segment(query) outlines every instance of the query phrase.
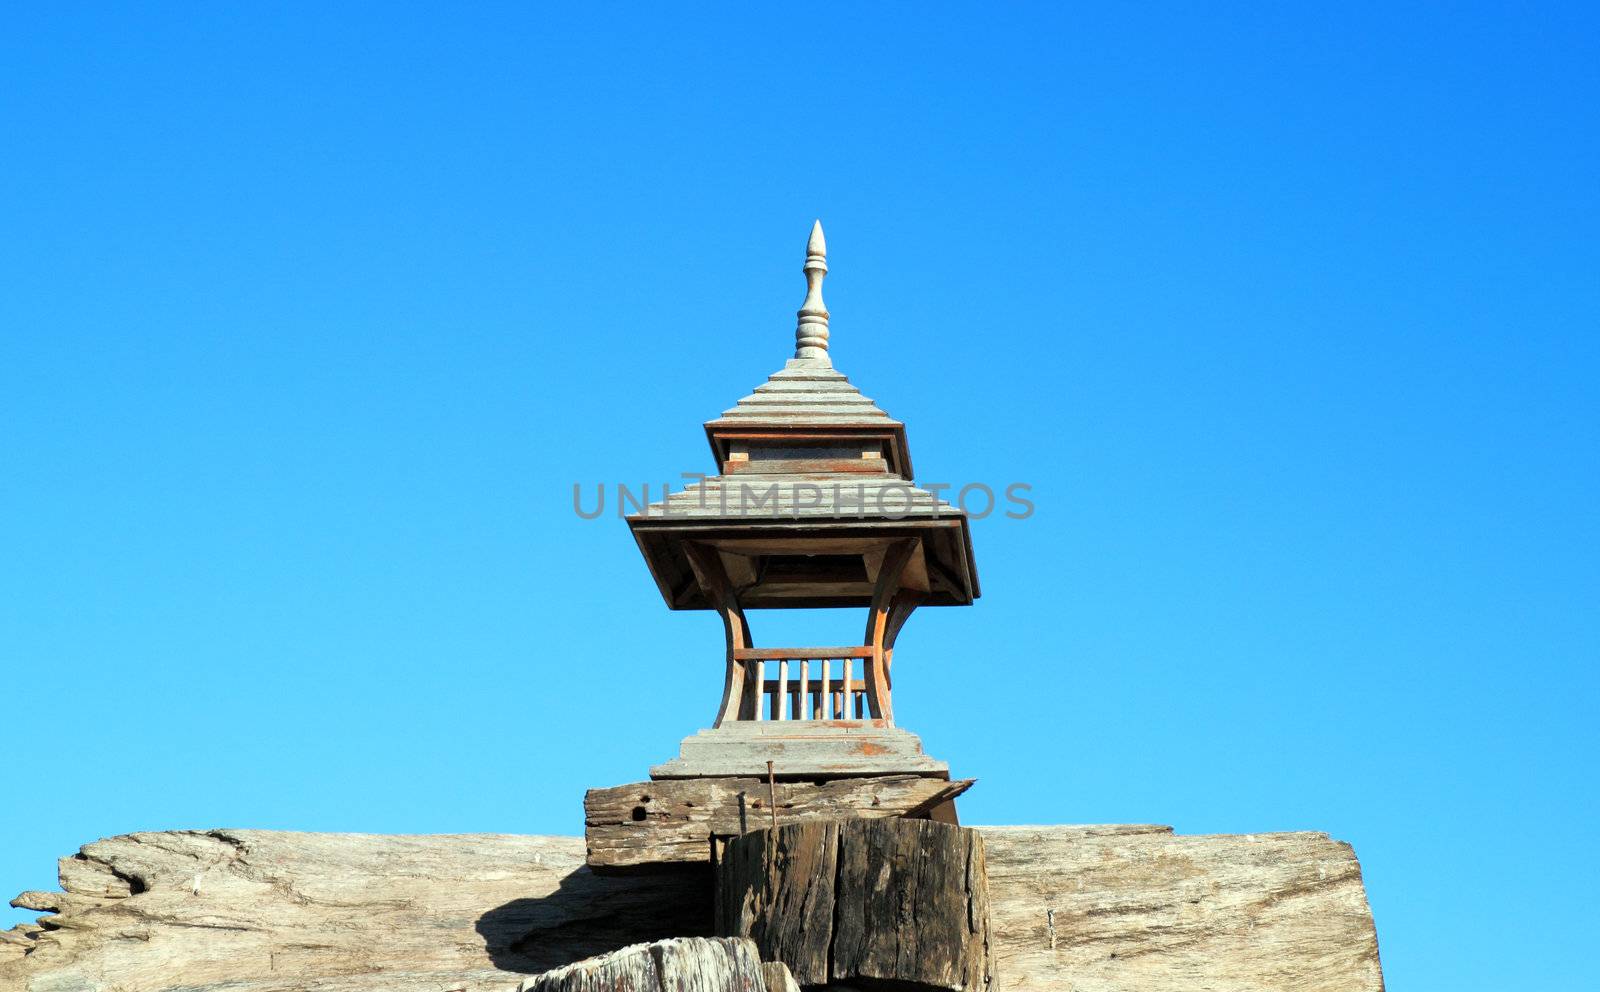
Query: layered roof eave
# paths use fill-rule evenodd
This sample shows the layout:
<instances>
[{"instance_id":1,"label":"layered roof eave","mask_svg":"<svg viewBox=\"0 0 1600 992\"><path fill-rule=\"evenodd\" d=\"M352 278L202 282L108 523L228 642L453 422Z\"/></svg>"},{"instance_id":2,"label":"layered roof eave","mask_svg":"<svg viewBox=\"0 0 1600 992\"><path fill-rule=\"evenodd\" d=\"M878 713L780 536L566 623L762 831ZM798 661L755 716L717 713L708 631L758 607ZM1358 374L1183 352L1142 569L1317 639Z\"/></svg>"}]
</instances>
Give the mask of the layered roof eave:
<instances>
[{"instance_id":1,"label":"layered roof eave","mask_svg":"<svg viewBox=\"0 0 1600 992\"><path fill-rule=\"evenodd\" d=\"M912 477L904 423L889 416L828 362L814 359L795 358L717 418L704 424L714 452L720 463L727 453L718 443L718 437L743 432L805 435L811 433L883 434L890 438L895 472L907 480Z\"/></svg>"},{"instance_id":2,"label":"layered roof eave","mask_svg":"<svg viewBox=\"0 0 1600 992\"><path fill-rule=\"evenodd\" d=\"M981 594L973 553L969 521L964 511L890 473L845 479L831 473L711 476L625 517L666 604L673 609L706 609L712 606L692 579L682 548L684 542L762 539L779 542L818 541L820 547L837 546L841 540L921 538L930 569L938 573L937 586L927 605L968 605ZM833 601L797 601L783 606L852 606L865 604L846 597Z\"/></svg>"},{"instance_id":3,"label":"layered roof eave","mask_svg":"<svg viewBox=\"0 0 1600 992\"><path fill-rule=\"evenodd\" d=\"M641 513L627 515L631 527L637 521L685 520L745 523L755 519L828 521L832 519L894 521L909 519L966 519L965 511L891 473L853 474L818 472L787 474L748 474L707 477L646 506Z\"/></svg>"}]
</instances>

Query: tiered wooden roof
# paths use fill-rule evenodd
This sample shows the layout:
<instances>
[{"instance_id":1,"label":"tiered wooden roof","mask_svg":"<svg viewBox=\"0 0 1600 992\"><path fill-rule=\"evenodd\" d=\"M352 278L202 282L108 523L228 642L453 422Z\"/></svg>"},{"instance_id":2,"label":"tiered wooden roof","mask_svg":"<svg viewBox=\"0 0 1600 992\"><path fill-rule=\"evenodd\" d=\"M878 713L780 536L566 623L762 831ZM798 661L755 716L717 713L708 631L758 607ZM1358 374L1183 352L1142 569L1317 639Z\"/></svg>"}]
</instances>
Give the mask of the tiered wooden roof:
<instances>
[{"instance_id":1,"label":"tiered wooden roof","mask_svg":"<svg viewBox=\"0 0 1600 992\"><path fill-rule=\"evenodd\" d=\"M809 291L799 314L794 358L704 428L721 472L666 497L627 519L667 604L674 609L711 609L684 549L685 541L708 545L721 553L746 606L795 607L868 605L876 563L887 543L906 538L920 539L909 573L927 594L927 605L965 605L980 595L966 514L931 492L914 486L905 425L889 416L833 366L828 349L828 313L821 299L821 281L827 269L821 223L812 229L805 268ZM827 560L833 575L807 582L786 574L782 584L763 581L770 568L796 568L793 562L771 560L775 555ZM862 574L853 575L838 558L859 556Z\"/></svg>"},{"instance_id":2,"label":"tiered wooden roof","mask_svg":"<svg viewBox=\"0 0 1600 992\"><path fill-rule=\"evenodd\" d=\"M880 409L826 359L792 358L778 371L716 419L704 425L719 465L728 459L730 439L778 434L804 434L841 438L878 439L884 446L884 455L894 473L906 479L913 478L904 424Z\"/></svg>"}]
</instances>

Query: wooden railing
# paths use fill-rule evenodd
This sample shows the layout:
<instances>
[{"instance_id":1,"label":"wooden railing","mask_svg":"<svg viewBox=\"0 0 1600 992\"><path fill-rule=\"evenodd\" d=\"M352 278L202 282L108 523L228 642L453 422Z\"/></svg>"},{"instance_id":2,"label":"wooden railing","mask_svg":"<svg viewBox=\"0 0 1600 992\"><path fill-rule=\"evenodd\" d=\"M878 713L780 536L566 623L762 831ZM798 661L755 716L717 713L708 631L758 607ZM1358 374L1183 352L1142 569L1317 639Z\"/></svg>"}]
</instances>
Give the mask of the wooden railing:
<instances>
[{"instance_id":1,"label":"wooden railing","mask_svg":"<svg viewBox=\"0 0 1600 992\"><path fill-rule=\"evenodd\" d=\"M865 662L858 674L855 662L859 659L871 660L872 647L849 647L737 649L733 652L734 661L750 665L753 684L760 687L753 715L741 715L741 719L768 720L842 720L865 719L870 711L865 682Z\"/></svg>"}]
</instances>

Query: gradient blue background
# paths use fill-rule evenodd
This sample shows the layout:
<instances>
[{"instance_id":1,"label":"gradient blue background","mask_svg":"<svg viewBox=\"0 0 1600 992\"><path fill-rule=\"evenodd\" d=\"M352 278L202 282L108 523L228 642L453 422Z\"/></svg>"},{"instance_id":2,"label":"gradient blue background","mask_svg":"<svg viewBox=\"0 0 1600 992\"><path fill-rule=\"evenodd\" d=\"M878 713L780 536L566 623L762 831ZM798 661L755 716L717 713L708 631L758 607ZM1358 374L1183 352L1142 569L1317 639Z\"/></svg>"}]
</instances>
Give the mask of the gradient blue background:
<instances>
[{"instance_id":1,"label":"gradient blue background","mask_svg":"<svg viewBox=\"0 0 1600 992\"><path fill-rule=\"evenodd\" d=\"M0 887L52 888L55 857L119 831L225 826L334 831L580 832L583 788L636 780L711 715L720 684L720 625L711 615L666 612L623 523L574 517L571 484L660 482L711 466L700 426L777 368L790 350L808 224L826 221L836 364L909 429L921 480L1033 484L1037 515L975 525L984 596L974 608L919 613L903 635L896 711L960 774L980 777L961 810L969 823L1156 821L1190 832L1326 830L1359 852L1393 989L1579 988L1593 981L1600 565L1598 22L1592 5L1076 8L615 8L603 12L383 4L245 14L201 6L10 8L0 29L0 273L0 665L0 712L10 742L0 828ZM856 637L859 617L754 618L764 643Z\"/></svg>"}]
</instances>

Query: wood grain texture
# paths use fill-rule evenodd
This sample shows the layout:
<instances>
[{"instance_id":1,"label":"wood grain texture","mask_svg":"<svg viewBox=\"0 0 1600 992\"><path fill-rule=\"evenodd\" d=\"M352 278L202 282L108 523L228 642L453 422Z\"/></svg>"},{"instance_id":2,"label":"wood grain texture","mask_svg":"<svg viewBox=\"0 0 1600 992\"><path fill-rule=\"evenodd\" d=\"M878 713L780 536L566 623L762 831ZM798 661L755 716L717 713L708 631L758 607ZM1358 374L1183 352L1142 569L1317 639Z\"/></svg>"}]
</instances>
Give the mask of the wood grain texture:
<instances>
[{"instance_id":1,"label":"wood grain texture","mask_svg":"<svg viewBox=\"0 0 1600 992\"><path fill-rule=\"evenodd\" d=\"M753 940L765 959L785 961L801 985L910 986L966 992L985 992L991 987L989 915L982 838L974 831L930 821L895 818L871 820L811 821L747 834L730 843L718 873L717 932Z\"/></svg>"},{"instance_id":2,"label":"wood grain texture","mask_svg":"<svg viewBox=\"0 0 1600 992\"><path fill-rule=\"evenodd\" d=\"M832 943L842 821L811 821L750 833L730 844L718 872L717 931L726 936L747 937L754 941L764 959L784 961L799 984L806 986L827 984L830 979L830 947Z\"/></svg>"},{"instance_id":3,"label":"wood grain texture","mask_svg":"<svg viewBox=\"0 0 1600 992\"><path fill-rule=\"evenodd\" d=\"M848 720L763 721L737 720L691 734L679 743L679 757L649 768L652 780L695 778L766 777L766 763L773 760L779 779L829 780L844 777L879 777L899 775L916 775L948 779L949 765L926 754L919 737L905 728L892 726L886 720Z\"/></svg>"},{"instance_id":4,"label":"wood grain texture","mask_svg":"<svg viewBox=\"0 0 1600 992\"><path fill-rule=\"evenodd\" d=\"M986 992L992 986L989 909L983 838L974 830L929 821L849 821L841 828L841 852L832 969L835 980L854 984L915 982L920 985L969 992Z\"/></svg>"},{"instance_id":5,"label":"wood grain texture","mask_svg":"<svg viewBox=\"0 0 1600 992\"><path fill-rule=\"evenodd\" d=\"M599 870L677 863L709 863L712 837L727 838L766 826L770 815L767 783L757 778L711 778L644 782L588 791L584 801L588 863ZM870 778L837 779L818 785L808 782L777 782L776 787L779 821L787 823L802 819L926 815L931 809L964 793L975 780L952 781L907 775Z\"/></svg>"},{"instance_id":6,"label":"wood grain texture","mask_svg":"<svg viewBox=\"0 0 1600 992\"><path fill-rule=\"evenodd\" d=\"M800 992L800 988L787 966L780 962L763 962L761 966L766 985L766 992Z\"/></svg>"},{"instance_id":7,"label":"wood grain texture","mask_svg":"<svg viewBox=\"0 0 1600 992\"><path fill-rule=\"evenodd\" d=\"M51 911L47 928L26 924L0 939L0 988L10 992L450 992L510 992L523 977L634 943L711 933L711 874L691 869L642 876L601 877L585 867L582 838L499 835L381 836L226 830L136 834L95 842L60 866L64 894L38 894L29 901ZM1377 943L1355 856L1348 845L1315 833L1175 837L1165 827L978 827L985 840L996 992L1382 992Z\"/></svg>"},{"instance_id":8,"label":"wood grain texture","mask_svg":"<svg viewBox=\"0 0 1600 992\"><path fill-rule=\"evenodd\" d=\"M1383 985L1376 935L1357 860L1350 845L1313 832L1237 835L1175 836L1165 827L1042 827L984 828L1000 988L1071 990L1075 992L1177 992L1194 989L1317 992L1381 992Z\"/></svg>"},{"instance_id":9,"label":"wood grain texture","mask_svg":"<svg viewBox=\"0 0 1600 992\"><path fill-rule=\"evenodd\" d=\"M632 946L546 972L522 981L517 992L768 992L766 974L752 941L696 937L674 939ZM774 973L778 992L785 992L781 973Z\"/></svg>"}]
</instances>

